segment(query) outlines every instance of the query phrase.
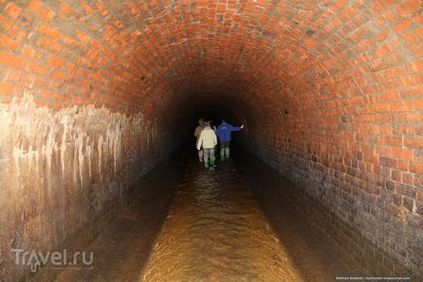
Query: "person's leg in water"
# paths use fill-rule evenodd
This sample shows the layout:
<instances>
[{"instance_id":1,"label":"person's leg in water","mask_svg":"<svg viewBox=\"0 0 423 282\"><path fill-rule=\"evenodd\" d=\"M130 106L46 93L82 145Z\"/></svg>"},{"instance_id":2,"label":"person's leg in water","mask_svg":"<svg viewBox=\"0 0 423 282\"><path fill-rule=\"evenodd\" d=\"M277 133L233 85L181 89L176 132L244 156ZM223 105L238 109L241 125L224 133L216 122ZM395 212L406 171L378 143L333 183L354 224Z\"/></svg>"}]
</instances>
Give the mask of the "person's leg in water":
<instances>
[{"instance_id":1,"label":"person's leg in water","mask_svg":"<svg viewBox=\"0 0 423 282\"><path fill-rule=\"evenodd\" d=\"M220 147L220 157L221 161L223 161L227 158L226 155L230 155L226 153L227 151L228 148L229 150L228 144L229 146L229 142L221 142Z\"/></svg>"},{"instance_id":2,"label":"person's leg in water","mask_svg":"<svg viewBox=\"0 0 423 282\"><path fill-rule=\"evenodd\" d=\"M211 149L204 149L204 166L212 170L216 167L215 165L215 161L214 148L209 148Z\"/></svg>"},{"instance_id":3,"label":"person's leg in water","mask_svg":"<svg viewBox=\"0 0 423 282\"><path fill-rule=\"evenodd\" d=\"M210 169L213 170L216 168L215 161L215 150L216 149L212 148L209 153L210 162L209 166L210 164Z\"/></svg>"},{"instance_id":4,"label":"person's leg in water","mask_svg":"<svg viewBox=\"0 0 423 282\"><path fill-rule=\"evenodd\" d=\"M226 159L230 159L230 142L227 142L227 146L225 148L225 157Z\"/></svg>"},{"instance_id":5,"label":"person's leg in water","mask_svg":"<svg viewBox=\"0 0 423 282\"><path fill-rule=\"evenodd\" d=\"M220 160L223 161L225 160L225 142L221 142L220 145Z\"/></svg>"},{"instance_id":6,"label":"person's leg in water","mask_svg":"<svg viewBox=\"0 0 423 282\"><path fill-rule=\"evenodd\" d=\"M202 150L198 150L198 157L200 162L203 162L203 150L201 149Z\"/></svg>"},{"instance_id":7,"label":"person's leg in water","mask_svg":"<svg viewBox=\"0 0 423 282\"><path fill-rule=\"evenodd\" d=\"M203 149L203 162L205 167L208 168L209 168L209 156L208 149Z\"/></svg>"},{"instance_id":8,"label":"person's leg in water","mask_svg":"<svg viewBox=\"0 0 423 282\"><path fill-rule=\"evenodd\" d=\"M218 149L219 151L217 144L214 148L214 152L215 158L218 153Z\"/></svg>"}]
</instances>

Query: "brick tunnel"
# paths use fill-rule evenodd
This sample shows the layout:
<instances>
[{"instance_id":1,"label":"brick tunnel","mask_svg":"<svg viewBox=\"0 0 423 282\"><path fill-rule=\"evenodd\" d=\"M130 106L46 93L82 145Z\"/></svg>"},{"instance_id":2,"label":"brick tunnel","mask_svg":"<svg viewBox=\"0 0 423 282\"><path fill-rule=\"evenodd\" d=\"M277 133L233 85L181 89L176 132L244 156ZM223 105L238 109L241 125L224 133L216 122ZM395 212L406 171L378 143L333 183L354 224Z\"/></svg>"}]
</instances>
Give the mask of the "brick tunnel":
<instances>
[{"instance_id":1,"label":"brick tunnel","mask_svg":"<svg viewBox=\"0 0 423 282\"><path fill-rule=\"evenodd\" d=\"M0 8L0 281L36 280L41 281L227 281L331 281L357 277L401 277L420 282L423 275L423 21L421 1L277 0L161 0L1 0ZM245 124L244 130L234 134L233 159L219 163L213 172L203 169L196 159L193 132L199 117L218 119L225 117L235 125ZM34 255L64 251L94 250L94 261L90 268L53 267L51 259L46 266ZM196 229L203 222L191 215L215 211L217 204L230 201L235 208L224 218L209 222L207 230L220 240L214 241ZM243 220L243 226L226 231L225 224ZM217 188L215 206L205 199ZM251 255L251 260L236 254L243 250ZM180 224L193 226L181 231Z\"/></svg>"}]
</instances>

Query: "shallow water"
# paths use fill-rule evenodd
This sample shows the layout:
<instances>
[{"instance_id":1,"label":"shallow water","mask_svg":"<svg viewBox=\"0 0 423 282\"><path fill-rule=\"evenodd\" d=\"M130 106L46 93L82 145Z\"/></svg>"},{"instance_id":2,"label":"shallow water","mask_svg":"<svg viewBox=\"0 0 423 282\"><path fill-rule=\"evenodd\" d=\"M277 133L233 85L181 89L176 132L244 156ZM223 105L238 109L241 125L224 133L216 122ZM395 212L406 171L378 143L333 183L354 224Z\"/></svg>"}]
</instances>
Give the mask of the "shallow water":
<instances>
[{"instance_id":1,"label":"shallow water","mask_svg":"<svg viewBox=\"0 0 423 282\"><path fill-rule=\"evenodd\" d=\"M288 182L278 176L265 165L250 155L240 151L236 160L219 163L216 171L207 171L190 156L178 156L165 162L148 174L133 191L129 206L123 209L112 224L86 249L94 251L94 265L90 269L69 267L59 274L56 281L245 281L336 281L336 276L357 276L366 274L366 270L347 253L339 243L328 237L325 230L317 227L302 211L305 207L292 203L285 193L290 188Z\"/></svg>"},{"instance_id":2,"label":"shallow water","mask_svg":"<svg viewBox=\"0 0 423 282\"><path fill-rule=\"evenodd\" d=\"M300 277L283 245L278 239L253 196L248 190L238 171L232 162L228 162L212 172L204 169L195 163L191 163L187 168L180 183L168 216L160 234L142 278L146 281L199 281L203 280L214 281L298 281Z\"/></svg>"}]
</instances>

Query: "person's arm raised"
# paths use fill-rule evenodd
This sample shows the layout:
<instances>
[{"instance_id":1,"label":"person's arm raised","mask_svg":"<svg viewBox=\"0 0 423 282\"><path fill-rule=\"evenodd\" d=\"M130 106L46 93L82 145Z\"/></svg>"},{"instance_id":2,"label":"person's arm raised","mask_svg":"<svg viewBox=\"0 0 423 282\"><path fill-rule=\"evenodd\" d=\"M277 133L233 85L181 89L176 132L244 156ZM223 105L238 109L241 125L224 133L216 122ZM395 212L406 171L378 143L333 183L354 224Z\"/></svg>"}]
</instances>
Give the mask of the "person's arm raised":
<instances>
[{"instance_id":1,"label":"person's arm raised","mask_svg":"<svg viewBox=\"0 0 423 282\"><path fill-rule=\"evenodd\" d=\"M239 131L243 128L243 124L241 127L236 127L231 125L230 127L230 131Z\"/></svg>"}]
</instances>

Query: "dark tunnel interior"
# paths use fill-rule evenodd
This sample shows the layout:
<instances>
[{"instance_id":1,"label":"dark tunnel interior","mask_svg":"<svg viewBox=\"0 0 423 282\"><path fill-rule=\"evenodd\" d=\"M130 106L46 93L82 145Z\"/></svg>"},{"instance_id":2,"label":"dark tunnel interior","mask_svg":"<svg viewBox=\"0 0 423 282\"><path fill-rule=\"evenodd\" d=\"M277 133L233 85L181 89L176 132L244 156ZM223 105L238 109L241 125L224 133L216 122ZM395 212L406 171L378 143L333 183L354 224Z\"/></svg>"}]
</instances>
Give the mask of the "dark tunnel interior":
<instances>
[{"instance_id":1,"label":"dark tunnel interior","mask_svg":"<svg viewBox=\"0 0 423 282\"><path fill-rule=\"evenodd\" d=\"M423 8L421 0L308 0L0 0L0 281L319 281L384 279L421 281L423 274ZM246 126L232 135L230 159L221 157L222 139L215 148L215 170L205 169L213 157L199 159L194 132L200 118L211 120L218 126L223 118L235 126Z\"/></svg>"}]
</instances>

